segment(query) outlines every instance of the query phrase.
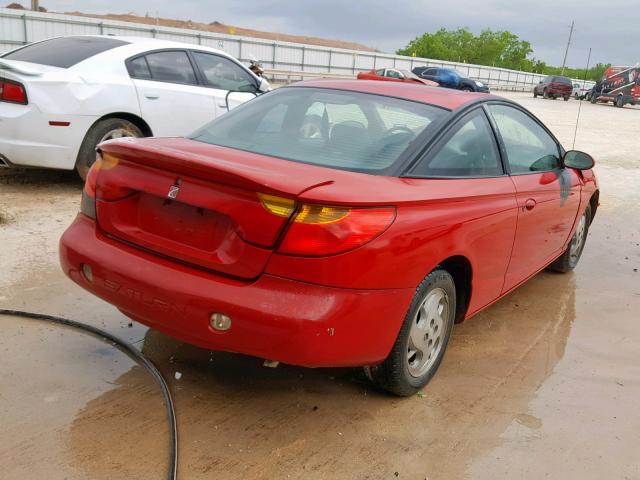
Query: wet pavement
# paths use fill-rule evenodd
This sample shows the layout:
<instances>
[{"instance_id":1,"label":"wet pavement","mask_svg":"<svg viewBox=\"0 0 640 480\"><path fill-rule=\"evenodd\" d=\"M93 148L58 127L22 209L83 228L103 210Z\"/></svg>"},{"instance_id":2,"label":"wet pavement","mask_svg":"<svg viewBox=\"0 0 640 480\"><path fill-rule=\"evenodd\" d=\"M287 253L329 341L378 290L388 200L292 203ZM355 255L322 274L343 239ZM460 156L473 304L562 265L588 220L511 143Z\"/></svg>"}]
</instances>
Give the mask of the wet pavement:
<instances>
[{"instance_id":1,"label":"wet pavement","mask_svg":"<svg viewBox=\"0 0 640 480\"><path fill-rule=\"evenodd\" d=\"M0 306L64 316L98 326L136 344L164 372L175 395L180 441L179 478L272 479L393 479L521 478L640 479L640 227L640 107L617 108L583 103L576 147L594 154L601 186L601 202L580 263L574 272L566 275L544 272L469 321L457 326L440 370L421 395L405 399L389 397L372 388L357 369L306 369L282 365L276 369L263 368L259 359L202 350L179 342L134 323L67 280L57 265L57 240L78 209L81 184L70 174L36 171L0 177ZM3 478L136 479L163 478L166 459L167 429L161 394L148 374L112 346L72 330L29 320L0 317L0 462ZM507 94L537 114L570 149L579 102L535 99L527 94Z\"/></svg>"}]
</instances>

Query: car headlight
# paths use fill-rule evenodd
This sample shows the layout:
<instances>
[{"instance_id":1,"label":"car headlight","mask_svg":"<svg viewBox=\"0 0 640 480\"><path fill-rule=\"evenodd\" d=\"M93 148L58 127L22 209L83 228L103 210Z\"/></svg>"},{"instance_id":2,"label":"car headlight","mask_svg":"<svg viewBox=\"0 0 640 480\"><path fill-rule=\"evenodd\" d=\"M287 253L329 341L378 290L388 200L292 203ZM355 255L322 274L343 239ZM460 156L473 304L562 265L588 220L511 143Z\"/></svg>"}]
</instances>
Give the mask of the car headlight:
<instances>
[{"instance_id":1,"label":"car headlight","mask_svg":"<svg viewBox=\"0 0 640 480\"><path fill-rule=\"evenodd\" d=\"M475 81L476 86L481 87L482 87L485 85L481 82L477 81Z\"/></svg>"}]
</instances>

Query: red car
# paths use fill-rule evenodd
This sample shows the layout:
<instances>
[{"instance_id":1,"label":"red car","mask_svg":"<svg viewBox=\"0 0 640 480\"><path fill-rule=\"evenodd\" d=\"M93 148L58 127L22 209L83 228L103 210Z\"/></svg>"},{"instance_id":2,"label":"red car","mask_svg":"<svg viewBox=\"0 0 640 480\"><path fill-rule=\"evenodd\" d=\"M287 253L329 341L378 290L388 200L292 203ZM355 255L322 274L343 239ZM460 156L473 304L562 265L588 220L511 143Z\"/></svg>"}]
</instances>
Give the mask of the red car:
<instances>
[{"instance_id":1,"label":"red car","mask_svg":"<svg viewBox=\"0 0 640 480\"><path fill-rule=\"evenodd\" d=\"M421 78L407 70L400 70L392 68L385 69L379 69L366 72L359 72L356 79L363 80L373 80L412 83L416 83L431 86L440 86L437 82Z\"/></svg>"},{"instance_id":2,"label":"red car","mask_svg":"<svg viewBox=\"0 0 640 480\"><path fill-rule=\"evenodd\" d=\"M545 98L555 99L561 97L566 101L568 101L573 91L573 82L567 77L550 75L541 80L538 85L534 86L533 93L534 99L541 95Z\"/></svg>"},{"instance_id":3,"label":"red car","mask_svg":"<svg viewBox=\"0 0 640 480\"><path fill-rule=\"evenodd\" d=\"M61 238L60 253L63 270L77 284L118 307L125 315L174 337L208 349L231 351L302 366L363 366L376 384L396 395L409 395L425 385L441 363L454 323L473 316L546 267L565 272L576 267L598 204L598 188L589 154L565 150L543 124L519 105L496 96L374 81L315 80L277 89L233 110L186 138L123 139L102 143L84 189L80 213ZM320 129L305 128L320 121Z\"/></svg>"}]
</instances>

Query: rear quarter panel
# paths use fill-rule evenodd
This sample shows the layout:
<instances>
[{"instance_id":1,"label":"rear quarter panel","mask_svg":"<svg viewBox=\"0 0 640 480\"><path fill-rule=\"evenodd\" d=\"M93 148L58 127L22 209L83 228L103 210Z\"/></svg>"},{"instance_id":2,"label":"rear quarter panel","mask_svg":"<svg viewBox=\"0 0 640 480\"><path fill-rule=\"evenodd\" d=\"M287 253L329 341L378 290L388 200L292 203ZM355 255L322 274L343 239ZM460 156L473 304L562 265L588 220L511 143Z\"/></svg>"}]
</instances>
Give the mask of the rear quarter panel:
<instances>
[{"instance_id":1,"label":"rear quarter panel","mask_svg":"<svg viewBox=\"0 0 640 480\"><path fill-rule=\"evenodd\" d=\"M312 283L348 288L384 289L389 288L415 288L429 272L444 260L452 256L463 256L470 262L472 270L472 293L468 311L473 312L497 298L500 294L513 243L517 214L514 186L508 176L495 178L471 179L388 179L385 186L365 192L359 192L364 186L354 184L346 198L343 188L336 183L313 189L302 195L302 199L310 202L330 204L348 202L348 197L365 198L380 205L397 205L397 215L395 221L383 234L360 248L335 256L308 258L274 254L266 269L268 273Z\"/></svg>"}]
</instances>

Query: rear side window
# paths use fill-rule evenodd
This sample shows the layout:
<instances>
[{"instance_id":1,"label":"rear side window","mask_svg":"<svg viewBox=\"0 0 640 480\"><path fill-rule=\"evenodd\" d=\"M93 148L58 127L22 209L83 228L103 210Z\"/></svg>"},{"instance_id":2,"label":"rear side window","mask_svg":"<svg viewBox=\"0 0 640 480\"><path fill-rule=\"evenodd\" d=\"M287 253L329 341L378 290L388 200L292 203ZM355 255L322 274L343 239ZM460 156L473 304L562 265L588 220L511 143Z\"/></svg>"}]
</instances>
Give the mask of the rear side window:
<instances>
[{"instance_id":1,"label":"rear side window","mask_svg":"<svg viewBox=\"0 0 640 480\"><path fill-rule=\"evenodd\" d=\"M118 39L103 37L82 37L65 37L55 38L28 45L16 50L3 55L2 58L39 64L63 68L68 68L80 62L105 51L128 44L129 43Z\"/></svg>"},{"instance_id":2,"label":"rear side window","mask_svg":"<svg viewBox=\"0 0 640 480\"><path fill-rule=\"evenodd\" d=\"M151 80L183 84L197 84L195 73L192 65L185 51L175 51L161 51L147 54L144 57L146 61L151 78ZM135 77L131 66L137 58L129 62L129 73ZM145 71L143 67L140 71L144 74ZM142 78L148 78L143 76Z\"/></svg>"},{"instance_id":3,"label":"rear side window","mask_svg":"<svg viewBox=\"0 0 640 480\"><path fill-rule=\"evenodd\" d=\"M481 177L502 175L503 171L493 132L486 117L480 109L464 117L435 149L435 154L429 154L422 160L418 164L411 173L421 177Z\"/></svg>"},{"instance_id":4,"label":"rear side window","mask_svg":"<svg viewBox=\"0 0 640 480\"><path fill-rule=\"evenodd\" d=\"M304 163L370 173L380 173L393 166L410 146L428 136L418 137L427 131L434 120L445 114L446 110L433 106L401 99L352 91L302 87L279 89L250 101L215 120L195 133L191 138L203 142Z\"/></svg>"}]
</instances>

